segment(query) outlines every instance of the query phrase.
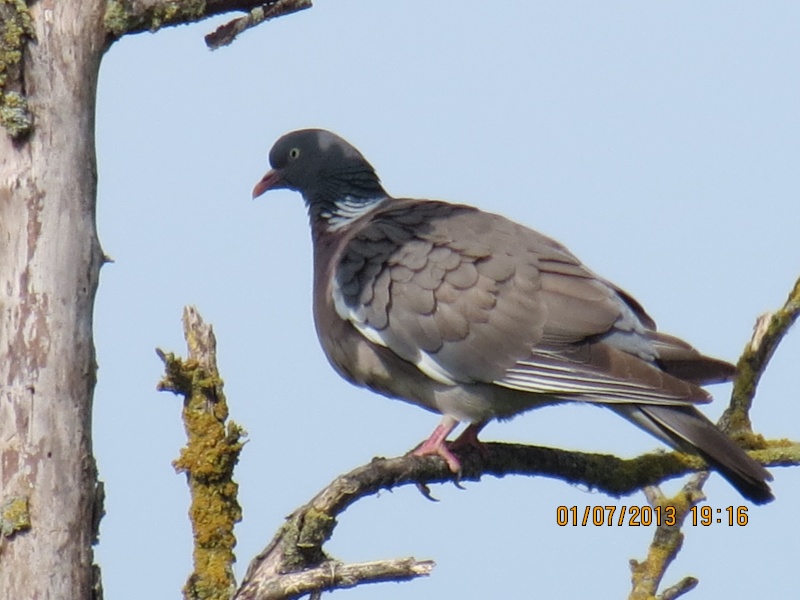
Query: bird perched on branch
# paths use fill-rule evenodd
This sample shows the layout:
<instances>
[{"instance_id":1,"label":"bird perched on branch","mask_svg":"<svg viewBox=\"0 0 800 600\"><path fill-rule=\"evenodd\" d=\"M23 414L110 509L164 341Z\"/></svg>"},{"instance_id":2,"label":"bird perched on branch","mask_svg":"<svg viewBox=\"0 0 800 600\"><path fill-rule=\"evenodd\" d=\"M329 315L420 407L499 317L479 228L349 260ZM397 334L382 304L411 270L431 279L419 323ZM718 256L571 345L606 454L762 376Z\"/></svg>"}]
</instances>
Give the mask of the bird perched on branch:
<instances>
[{"instance_id":1,"label":"bird perched on branch","mask_svg":"<svg viewBox=\"0 0 800 600\"><path fill-rule=\"evenodd\" d=\"M327 130L309 129L287 133L276 142L268 155L272 169L254 186L254 198L273 188L300 191L309 211L314 249L314 316L319 339L330 364L348 381L444 415L433 434L413 452L438 455L457 473L461 467L454 450L460 444L476 444L478 431L490 420L509 418L536 407L569 401L606 406L671 446L699 454L749 500L759 503L771 501L770 474L693 406L712 399L700 385L730 380L736 371L732 364L705 356L681 339L661 333L639 303L623 290L589 270L564 245L512 221L470 206L439 201L390 197L371 165L353 145ZM445 439L461 421L469 425L454 443Z\"/></svg>"}]
</instances>

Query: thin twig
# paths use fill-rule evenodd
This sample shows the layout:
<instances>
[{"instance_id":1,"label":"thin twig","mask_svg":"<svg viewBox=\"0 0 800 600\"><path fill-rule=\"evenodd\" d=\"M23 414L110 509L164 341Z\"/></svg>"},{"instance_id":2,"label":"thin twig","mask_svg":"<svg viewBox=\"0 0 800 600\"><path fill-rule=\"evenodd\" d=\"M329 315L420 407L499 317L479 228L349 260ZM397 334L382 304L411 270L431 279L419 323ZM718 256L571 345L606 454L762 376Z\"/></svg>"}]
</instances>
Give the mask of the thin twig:
<instances>
[{"instance_id":1,"label":"thin twig","mask_svg":"<svg viewBox=\"0 0 800 600\"><path fill-rule=\"evenodd\" d=\"M290 14L311 6L311 0L206 0L202 2L177 2L173 0L107 0L104 22L109 44L124 36L145 31L156 31L164 27L196 22L213 16L234 12L243 12L248 13L239 19L235 19L207 36L206 40L209 47L214 48L230 43L238 33L261 22L281 16Z\"/></svg>"},{"instance_id":2,"label":"thin twig","mask_svg":"<svg viewBox=\"0 0 800 600\"><path fill-rule=\"evenodd\" d=\"M674 600L694 589L700 581L696 578L690 576L684 578L676 584L666 589L663 593L658 596L658 600Z\"/></svg>"},{"instance_id":3,"label":"thin twig","mask_svg":"<svg viewBox=\"0 0 800 600\"><path fill-rule=\"evenodd\" d=\"M395 582L406 581L430 574L435 565L434 561L426 560L420 561L413 558L405 558L352 564L345 564L329 561L318 567L297 572L280 575L264 580L251 578L234 597L238 600L280 600L298 598L305 594L319 595L324 591L349 588L364 584L391 581Z\"/></svg>"},{"instance_id":4,"label":"thin twig","mask_svg":"<svg viewBox=\"0 0 800 600\"><path fill-rule=\"evenodd\" d=\"M731 435L747 438L752 430L749 414L759 381L776 349L784 337L800 315L800 278L798 278L785 303L779 310L760 316L755 324L752 338L746 346L737 364L738 373L733 389L729 406L720 420L720 427Z\"/></svg>"},{"instance_id":5,"label":"thin twig","mask_svg":"<svg viewBox=\"0 0 800 600\"><path fill-rule=\"evenodd\" d=\"M708 472L694 475L678 494L671 498L667 498L656 488L645 489L645 494L652 507L661 509L656 514L660 515L660 522L657 526L645 560L641 562L634 560L630 561L632 576L632 589L628 600L650 600L654 599L659 586L669 566L674 560L683 544L684 536L681 529L685 518L692 507L706 498L701 489L708 476ZM697 582L690 586L688 578L671 588L680 589L682 594L688 592Z\"/></svg>"},{"instance_id":6,"label":"thin twig","mask_svg":"<svg viewBox=\"0 0 800 600\"><path fill-rule=\"evenodd\" d=\"M232 43L239 34L246 30L266 21L306 9L312 6L311 0L273 0L250 10L245 16L239 17L219 27L213 32L206 35L205 40L208 47L213 50Z\"/></svg>"}]
</instances>

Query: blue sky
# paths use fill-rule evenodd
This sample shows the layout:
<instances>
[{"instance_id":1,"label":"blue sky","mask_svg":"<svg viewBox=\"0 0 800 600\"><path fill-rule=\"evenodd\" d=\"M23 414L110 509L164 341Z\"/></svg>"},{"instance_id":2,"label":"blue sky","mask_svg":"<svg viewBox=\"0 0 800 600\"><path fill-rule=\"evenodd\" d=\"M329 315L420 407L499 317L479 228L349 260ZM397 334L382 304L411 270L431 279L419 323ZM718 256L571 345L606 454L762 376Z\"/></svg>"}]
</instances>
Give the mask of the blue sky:
<instances>
[{"instance_id":1,"label":"blue sky","mask_svg":"<svg viewBox=\"0 0 800 600\"><path fill-rule=\"evenodd\" d=\"M104 58L98 92L99 228L104 251L116 261L103 267L95 323L100 371L95 400L95 448L108 496L97 554L109 599L176 598L191 566L187 486L169 465L183 443L179 398L154 391L162 370L154 347L186 354L179 320L183 304L194 304L215 328L232 417L251 434L237 471L245 520L238 528L239 575L289 513L336 475L378 456L400 455L429 435L438 416L349 386L330 369L316 341L311 314L311 245L304 208L299 195L279 191L252 202L249 192L268 167L267 152L278 135L300 127L326 127L346 137L372 161L390 194L465 202L506 215L562 241L590 267L636 296L664 331L679 335L711 355L736 360L758 314L781 305L800 270L800 67L800 7L793 3L486 2L384 2L319 0L311 10L258 27L227 48L209 53L201 38L227 18L123 39ZM644 528L558 528L556 506L644 505L641 493L618 501L550 479L487 479L478 484L434 487L435 505L408 488L365 500L345 513L328 548L339 560L354 561L412 555L438 561L430 579L338 592L343 598L422 598L625 597L629 587L628 559L644 557L652 531ZM688 527L682 553L665 578L669 585L690 574L701 579L696 598L743 598L796 587L800 470L773 469L776 503L750 510L747 527ZM608 410L558 406L487 427L483 439L522 442L632 456L661 446ZM752 415L758 430L771 438L800 437L796 374L800 334L788 336L762 382ZM747 505L723 480L714 474L705 488L712 508ZM723 411L730 386L713 387L717 401L703 410L714 419Z\"/></svg>"}]
</instances>

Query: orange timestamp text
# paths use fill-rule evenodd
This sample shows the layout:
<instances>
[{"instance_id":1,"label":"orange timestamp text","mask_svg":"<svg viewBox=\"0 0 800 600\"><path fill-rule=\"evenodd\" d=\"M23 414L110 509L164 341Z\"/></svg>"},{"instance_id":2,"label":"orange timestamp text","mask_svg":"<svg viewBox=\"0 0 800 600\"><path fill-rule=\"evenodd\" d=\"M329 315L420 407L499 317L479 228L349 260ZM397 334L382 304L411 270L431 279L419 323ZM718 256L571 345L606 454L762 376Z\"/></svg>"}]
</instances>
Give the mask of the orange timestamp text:
<instances>
[{"instance_id":1,"label":"orange timestamp text","mask_svg":"<svg viewBox=\"0 0 800 600\"><path fill-rule=\"evenodd\" d=\"M652 507L646 505L642 506L588 505L583 507L559 505L556 509L556 524L560 526L650 526L673 526L678 524L679 515L675 507L669 505ZM729 526L744 526L748 524L747 506L730 506L723 508L714 508L707 505L690 507L689 511L690 519L693 526L708 526L714 524L725 524Z\"/></svg>"}]
</instances>

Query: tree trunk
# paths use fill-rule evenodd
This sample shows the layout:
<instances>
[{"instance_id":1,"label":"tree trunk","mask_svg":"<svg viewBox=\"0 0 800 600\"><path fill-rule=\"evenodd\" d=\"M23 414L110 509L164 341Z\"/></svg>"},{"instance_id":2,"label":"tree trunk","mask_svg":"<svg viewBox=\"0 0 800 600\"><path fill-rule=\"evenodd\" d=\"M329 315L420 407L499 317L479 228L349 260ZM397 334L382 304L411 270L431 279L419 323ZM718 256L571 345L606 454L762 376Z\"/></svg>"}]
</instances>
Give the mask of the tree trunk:
<instances>
[{"instance_id":1,"label":"tree trunk","mask_svg":"<svg viewBox=\"0 0 800 600\"><path fill-rule=\"evenodd\" d=\"M14 143L5 132L0 133L0 506L16 499L28 499L30 528L0 539L0 598L85 599L96 597L92 547L99 510L96 472L91 445L91 409L96 370L92 333L93 305L102 258L95 227L96 169L94 138L95 93L100 60L106 43L103 25L104 0L42 0L29 5L36 40L25 46L21 85L34 120L32 134Z\"/></svg>"}]
</instances>

